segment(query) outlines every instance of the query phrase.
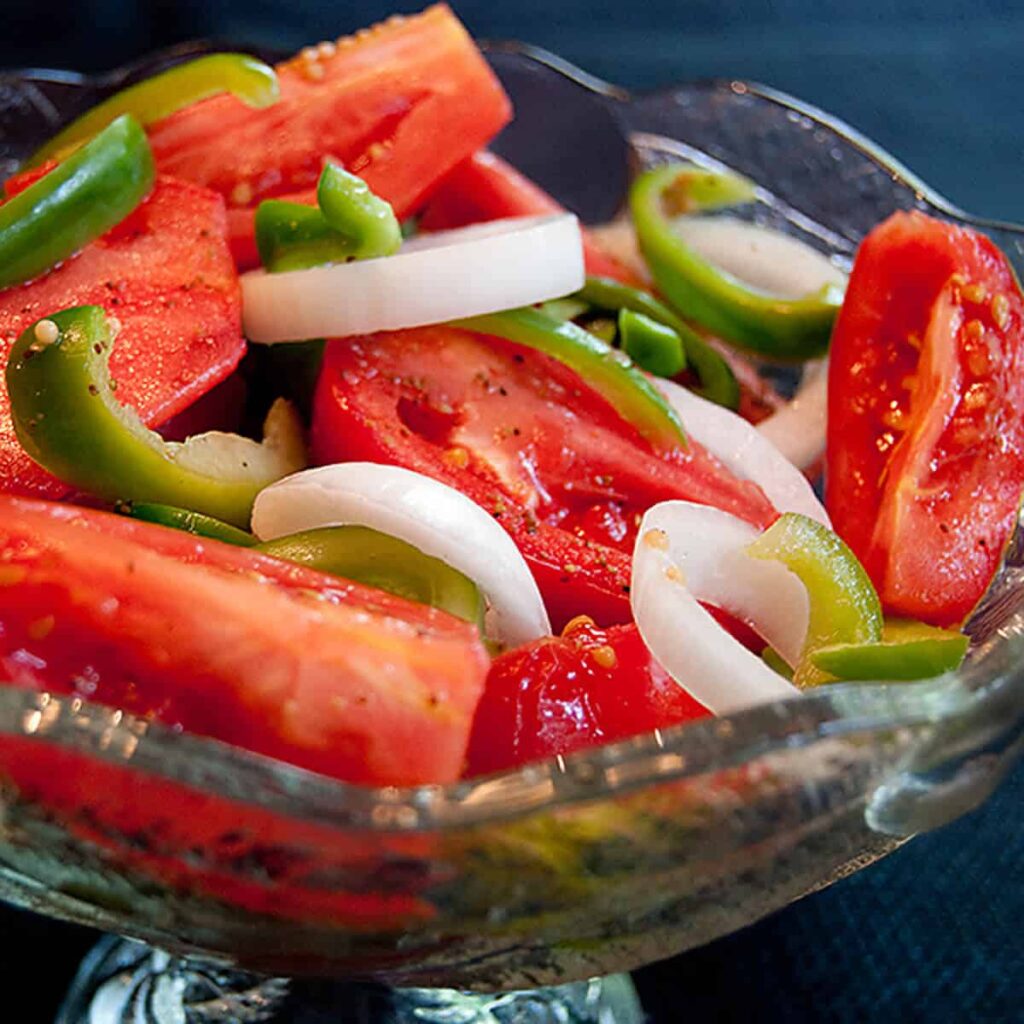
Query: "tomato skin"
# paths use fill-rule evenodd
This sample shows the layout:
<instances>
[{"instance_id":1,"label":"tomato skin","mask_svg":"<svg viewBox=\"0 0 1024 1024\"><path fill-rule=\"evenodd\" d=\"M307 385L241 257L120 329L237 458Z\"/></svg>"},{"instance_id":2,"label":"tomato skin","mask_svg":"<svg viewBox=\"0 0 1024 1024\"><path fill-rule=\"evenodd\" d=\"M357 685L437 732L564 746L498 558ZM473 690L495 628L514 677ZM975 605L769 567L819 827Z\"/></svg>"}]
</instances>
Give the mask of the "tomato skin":
<instances>
[{"instance_id":1,"label":"tomato skin","mask_svg":"<svg viewBox=\"0 0 1024 1024\"><path fill-rule=\"evenodd\" d=\"M327 348L315 399L311 446L316 463L361 460L398 464L433 477L465 493L492 514L513 537L533 571L557 629L582 612L605 624L629 621L630 556L640 515L654 502L680 497L719 506L765 527L776 514L757 487L737 479L693 441L687 449L656 454L638 432L562 363L511 342L441 326L332 341Z\"/></svg>"},{"instance_id":2,"label":"tomato skin","mask_svg":"<svg viewBox=\"0 0 1024 1024\"><path fill-rule=\"evenodd\" d=\"M258 265L252 237L252 213L261 200L273 197L315 204L315 187L324 159L334 159L362 178L404 218L416 209L433 185L458 163L493 137L512 116L509 99L469 35L447 6L437 5L416 16L392 19L352 38L339 40L332 53L307 60L302 54L276 67L282 96L271 108L252 110L230 95L215 97L180 111L149 129L158 169L218 190L229 203L233 251L243 267Z\"/></svg>"},{"instance_id":3,"label":"tomato skin","mask_svg":"<svg viewBox=\"0 0 1024 1024\"><path fill-rule=\"evenodd\" d=\"M1008 261L986 236L912 212L895 214L868 235L859 251L834 333L830 360L826 500L834 525L868 569L887 612L947 627L963 620L980 599L996 571L1015 522L1024 482L1024 302Z\"/></svg>"},{"instance_id":4,"label":"tomato skin","mask_svg":"<svg viewBox=\"0 0 1024 1024\"><path fill-rule=\"evenodd\" d=\"M444 178L432 193L420 219L421 228L428 231L444 230L509 217L541 215L564 212L559 203L528 178L497 155L482 149L458 165ZM611 277L634 286L645 286L634 272L610 255L583 229L585 268L590 275Z\"/></svg>"},{"instance_id":5,"label":"tomato skin","mask_svg":"<svg viewBox=\"0 0 1024 1024\"><path fill-rule=\"evenodd\" d=\"M443 613L229 546L99 512L0 496L0 668L3 678L17 685L76 694L353 782L391 786L450 781L458 776L488 660L474 628Z\"/></svg>"},{"instance_id":6,"label":"tomato skin","mask_svg":"<svg viewBox=\"0 0 1024 1024\"><path fill-rule=\"evenodd\" d=\"M467 776L485 774L611 742L707 716L709 712L680 687L651 656L634 625L601 628L586 620L575 620L561 637L550 637L503 654L493 662L474 721L467 757Z\"/></svg>"},{"instance_id":7,"label":"tomato skin","mask_svg":"<svg viewBox=\"0 0 1024 1024\"><path fill-rule=\"evenodd\" d=\"M179 413L233 371L246 347L241 334L240 295L236 271L225 241L225 215L222 199L207 189L160 176L152 194L126 220L71 259L37 280L0 292L0 349L4 363L16 337L34 321L48 314L77 305L97 304L122 324L109 364L121 399L136 409L148 425L156 425ZM69 489L30 460L16 439L5 388L0 393L0 489L14 493L52 497L66 495ZM31 174L6 185L10 195L31 183Z\"/></svg>"}]
</instances>

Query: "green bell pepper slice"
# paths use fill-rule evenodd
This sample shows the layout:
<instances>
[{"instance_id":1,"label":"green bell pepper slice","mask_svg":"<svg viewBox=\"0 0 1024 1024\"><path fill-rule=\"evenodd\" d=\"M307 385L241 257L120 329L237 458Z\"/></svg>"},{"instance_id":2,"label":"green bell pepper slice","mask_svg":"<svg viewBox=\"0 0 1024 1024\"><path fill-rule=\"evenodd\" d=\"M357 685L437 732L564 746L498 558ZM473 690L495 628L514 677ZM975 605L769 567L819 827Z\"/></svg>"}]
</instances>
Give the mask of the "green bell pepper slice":
<instances>
[{"instance_id":1,"label":"green bell pepper slice","mask_svg":"<svg viewBox=\"0 0 1024 1024\"><path fill-rule=\"evenodd\" d=\"M751 557L779 560L801 580L808 592L810 608L808 632L799 664L795 666L794 681L798 686L810 686L829 681L831 677L815 665L814 658L817 651L839 645L876 644L882 637L883 616L878 595L866 571L848 546L832 531L818 521L797 513L785 513L745 550Z\"/></svg>"},{"instance_id":2,"label":"green bell pepper slice","mask_svg":"<svg viewBox=\"0 0 1024 1024\"><path fill-rule=\"evenodd\" d=\"M115 119L127 113L144 125L152 124L185 107L217 94L230 92L251 108L262 108L274 104L279 98L279 83L273 68L251 56L235 53L219 53L205 56L180 64L120 91L89 110L62 130L34 153L24 166L34 166L48 159L59 159L101 131Z\"/></svg>"},{"instance_id":3,"label":"green bell pepper slice","mask_svg":"<svg viewBox=\"0 0 1024 1024\"><path fill-rule=\"evenodd\" d=\"M402 242L401 227L389 203L374 194L363 180L330 163L323 168L317 188L318 207L277 200L268 200L260 203L255 216L255 231L257 247L262 263L267 270L274 273L301 269L333 262L384 257L396 253Z\"/></svg>"},{"instance_id":4,"label":"green bell pepper slice","mask_svg":"<svg viewBox=\"0 0 1024 1024\"><path fill-rule=\"evenodd\" d=\"M689 165L671 164L655 168L639 176L631 187L629 201L639 245L658 288L682 314L736 345L764 357L785 361L804 360L823 354L827 350L832 326L843 299L843 288L831 283L812 293L796 299L786 299L757 290L704 259L681 239L672 219L676 215L718 208L752 200L757 192L752 183L736 175L707 171Z\"/></svg>"},{"instance_id":5,"label":"green bell pepper slice","mask_svg":"<svg viewBox=\"0 0 1024 1024\"><path fill-rule=\"evenodd\" d=\"M263 444L237 435L215 432L197 435L182 443L167 442L144 425L134 410L117 402L108 367L113 340L102 307L84 306L58 312L26 329L13 346L6 371L14 427L21 446L37 463L70 485L110 501L127 500L148 501L188 508L244 528L248 525L252 503L262 487L306 465L301 428L294 410L284 401L276 402L265 419Z\"/></svg>"},{"instance_id":6,"label":"green bell pepper slice","mask_svg":"<svg viewBox=\"0 0 1024 1024\"><path fill-rule=\"evenodd\" d=\"M0 207L0 289L21 283L44 273L117 225L137 207L153 186L155 169L151 150L141 126L128 115L119 118L75 154Z\"/></svg>"},{"instance_id":7,"label":"green bell pepper slice","mask_svg":"<svg viewBox=\"0 0 1024 1024\"><path fill-rule=\"evenodd\" d=\"M668 378L676 376L687 366L681 338L673 329L643 314L622 308L619 312L617 321L620 346L635 364L653 375Z\"/></svg>"},{"instance_id":8,"label":"green bell pepper slice","mask_svg":"<svg viewBox=\"0 0 1024 1024\"><path fill-rule=\"evenodd\" d=\"M399 539L364 526L346 525L309 530L257 544L255 550L275 557L383 590L415 602L441 609L483 629L485 602L477 586L467 577L440 560L424 554L417 548Z\"/></svg>"},{"instance_id":9,"label":"green bell pepper slice","mask_svg":"<svg viewBox=\"0 0 1024 1024\"><path fill-rule=\"evenodd\" d=\"M259 542L254 535L222 521L192 510L151 502L121 501L115 507L115 511L129 517L165 526L195 535L242 547L252 547Z\"/></svg>"},{"instance_id":10,"label":"green bell pepper slice","mask_svg":"<svg viewBox=\"0 0 1024 1024\"><path fill-rule=\"evenodd\" d=\"M880 640L861 644L841 644L820 648L811 654L811 660L816 668L840 679L851 680L915 680L933 677L956 669L962 662L969 644L969 638L961 633L910 620L892 619L885 622Z\"/></svg>"},{"instance_id":11,"label":"green bell pepper slice","mask_svg":"<svg viewBox=\"0 0 1024 1024\"><path fill-rule=\"evenodd\" d=\"M453 321L452 325L472 331L498 336L537 350L558 360L571 368L599 393L657 449L686 445L686 438L681 419L657 389L626 355L571 321L558 321L535 308L527 307Z\"/></svg>"},{"instance_id":12,"label":"green bell pepper slice","mask_svg":"<svg viewBox=\"0 0 1024 1024\"><path fill-rule=\"evenodd\" d=\"M733 410L739 409L740 389L734 373L722 355L703 339L672 310L649 293L606 277L588 276L583 288L572 297L600 309L618 312L624 308L640 313L673 329L681 338L688 366L697 376L700 385L693 390L702 397Z\"/></svg>"}]
</instances>

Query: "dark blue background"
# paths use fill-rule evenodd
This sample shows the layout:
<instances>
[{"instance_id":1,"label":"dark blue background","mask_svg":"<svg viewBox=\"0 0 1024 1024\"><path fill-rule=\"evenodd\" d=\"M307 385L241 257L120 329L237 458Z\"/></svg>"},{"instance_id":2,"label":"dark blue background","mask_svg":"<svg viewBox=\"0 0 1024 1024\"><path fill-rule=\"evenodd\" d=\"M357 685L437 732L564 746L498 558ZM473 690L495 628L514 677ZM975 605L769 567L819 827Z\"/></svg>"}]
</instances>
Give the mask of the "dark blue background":
<instances>
[{"instance_id":1,"label":"dark blue background","mask_svg":"<svg viewBox=\"0 0 1024 1024\"><path fill-rule=\"evenodd\" d=\"M637 89L700 76L738 77L766 82L838 114L889 149L932 185L972 212L1024 221L1024 5L1006 0L912 0L898 4L877 0L854 0L841 4L803 0L486 0L456 4L467 25L480 37L524 39L550 48L598 75ZM888 860L743 932L641 972L637 983L656 1022L930 1022L1024 1022L1024 828L1024 771L1019 770L987 808L936 834L917 840ZM409 5L272 0L164 2L3 0L0 4L0 66L49 65L99 70L133 58L157 46L206 34L286 48L341 34ZM25 986L37 993L36 1010L17 1015L23 1024L49 1021L75 960L93 939L89 933L0 909L0 992L8 995Z\"/></svg>"}]
</instances>

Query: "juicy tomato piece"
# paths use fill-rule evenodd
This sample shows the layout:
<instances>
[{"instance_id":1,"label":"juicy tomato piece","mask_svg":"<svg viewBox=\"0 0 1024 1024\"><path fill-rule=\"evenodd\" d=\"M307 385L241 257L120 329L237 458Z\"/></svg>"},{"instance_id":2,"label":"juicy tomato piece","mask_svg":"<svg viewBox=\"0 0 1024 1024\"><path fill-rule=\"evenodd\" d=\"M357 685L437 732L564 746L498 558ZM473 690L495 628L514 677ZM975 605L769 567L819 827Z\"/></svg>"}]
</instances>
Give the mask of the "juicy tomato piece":
<instances>
[{"instance_id":1,"label":"juicy tomato piece","mask_svg":"<svg viewBox=\"0 0 1024 1024\"><path fill-rule=\"evenodd\" d=\"M493 514L518 544L535 575L553 620L560 625L582 612L605 624L629 621L630 556L639 519L648 506L665 499L682 498L720 507L764 528L777 514L758 487L733 476L723 465L691 439L688 448L656 453L637 431L568 367L538 352L506 341L447 327L433 327L331 341L328 345L314 403L313 454L318 463L361 460L398 464L449 483Z\"/></svg>"},{"instance_id":2,"label":"juicy tomato piece","mask_svg":"<svg viewBox=\"0 0 1024 1024\"><path fill-rule=\"evenodd\" d=\"M943 626L960 622L981 598L996 570L1015 523L1024 481L1024 302L1010 264L992 242L982 234L915 213L896 213L867 236L859 250L832 340L829 385L826 499L836 529L863 562L878 589L886 612Z\"/></svg>"},{"instance_id":3,"label":"juicy tomato piece","mask_svg":"<svg viewBox=\"0 0 1024 1024\"><path fill-rule=\"evenodd\" d=\"M485 774L627 738L710 715L708 711L677 684L651 656L634 624L603 629L586 618L573 621L562 636L546 638L499 656L492 664L474 722L467 757L467 776Z\"/></svg>"},{"instance_id":4,"label":"juicy tomato piece","mask_svg":"<svg viewBox=\"0 0 1024 1024\"><path fill-rule=\"evenodd\" d=\"M495 135L511 117L511 104L477 47L447 6L437 5L414 17L397 17L353 37L311 47L277 68L281 97L272 107L254 111L230 95L217 96L179 112L149 129L158 169L216 189L227 199L230 211L232 247L241 266L258 265L251 222L258 202L271 197L315 204L315 189L324 161L330 158L366 180L374 192L390 202L401 219L414 211L429 191L448 171Z\"/></svg>"},{"instance_id":5,"label":"juicy tomato piece","mask_svg":"<svg viewBox=\"0 0 1024 1024\"><path fill-rule=\"evenodd\" d=\"M148 425L159 424L180 412L233 371L243 353L238 278L226 243L224 201L208 189L160 176L152 194L120 225L41 278L0 292L0 350L4 364L17 336L34 321L48 314L79 305L98 304L121 325L109 365L120 399L137 410ZM0 490L55 498L69 492L67 487L33 463L16 440L6 390L0 388ZM29 185L37 173L6 184L8 196Z\"/></svg>"},{"instance_id":6,"label":"juicy tomato piece","mask_svg":"<svg viewBox=\"0 0 1024 1024\"><path fill-rule=\"evenodd\" d=\"M95 511L1 496L0 511L0 675L12 684L75 694L352 782L387 785L441 783L458 777L488 660L474 627L441 612L232 547Z\"/></svg>"},{"instance_id":7,"label":"juicy tomato piece","mask_svg":"<svg viewBox=\"0 0 1024 1024\"><path fill-rule=\"evenodd\" d=\"M454 168L432 193L420 219L420 227L428 231L444 230L504 218L564 212L564 208L531 180L498 156L487 151L480 151ZM588 275L612 277L629 284L639 286L643 284L631 270L606 252L584 228L583 235L585 263Z\"/></svg>"}]
</instances>

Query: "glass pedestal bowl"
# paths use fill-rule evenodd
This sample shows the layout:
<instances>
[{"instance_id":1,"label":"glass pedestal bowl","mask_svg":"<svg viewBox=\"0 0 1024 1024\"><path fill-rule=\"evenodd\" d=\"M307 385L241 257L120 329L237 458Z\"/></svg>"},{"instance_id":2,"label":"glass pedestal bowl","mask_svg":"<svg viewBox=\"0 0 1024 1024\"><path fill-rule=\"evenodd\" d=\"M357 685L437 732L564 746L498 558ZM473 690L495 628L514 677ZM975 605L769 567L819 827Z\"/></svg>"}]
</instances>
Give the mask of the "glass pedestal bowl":
<instances>
[{"instance_id":1,"label":"glass pedestal bowl","mask_svg":"<svg viewBox=\"0 0 1024 1024\"><path fill-rule=\"evenodd\" d=\"M975 643L962 671L930 682L844 685L480 780L411 790L354 787L70 697L0 687L0 897L44 914L86 924L147 944L107 941L97 949L68 1000L64 1021L266 1021L292 999L289 1020L327 1020L311 1008L325 989L302 978L343 981L345 1019L479 1021L632 1021L640 1018L626 981L588 982L706 943L872 862L913 834L936 827L979 805L997 784L1024 746L1024 545L1015 537L1003 570L968 626ZM772 90L736 81L702 82L635 97L520 45L492 45L487 53L516 101L518 118L495 147L589 221L605 221L617 213L632 169L673 156L736 169L763 186L758 216L843 261L851 258L862 235L894 210L916 208L983 228L1024 274L1024 232L1012 226L974 220L955 209L848 127ZM43 71L0 74L0 179L58 124L128 79L207 47L197 43L100 79Z\"/></svg>"}]
</instances>

